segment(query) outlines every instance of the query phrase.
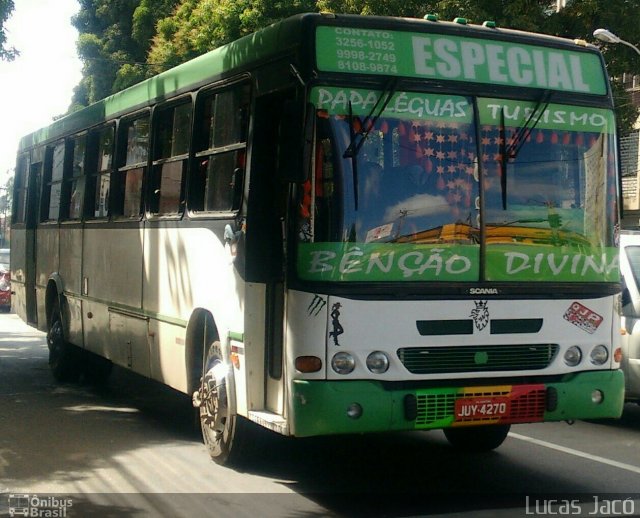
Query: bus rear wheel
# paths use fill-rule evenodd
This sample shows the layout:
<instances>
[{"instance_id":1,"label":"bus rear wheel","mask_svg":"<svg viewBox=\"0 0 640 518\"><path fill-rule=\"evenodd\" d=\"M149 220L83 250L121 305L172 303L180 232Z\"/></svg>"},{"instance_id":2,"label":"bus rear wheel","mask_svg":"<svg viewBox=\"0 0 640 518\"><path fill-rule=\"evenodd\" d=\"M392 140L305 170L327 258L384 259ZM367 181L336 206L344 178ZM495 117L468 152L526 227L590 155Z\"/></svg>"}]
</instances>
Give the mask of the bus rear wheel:
<instances>
[{"instance_id":1,"label":"bus rear wheel","mask_svg":"<svg viewBox=\"0 0 640 518\"><path fill-rule=\"evenodd\" d=\"M443 430L445 436L451 445L464 451L471 452L484 452L492 450L500 446L506 438L510 429L510 425L489 425L487 426L476 426L453 428L447 428Z\"/></svg>"},{"instance_id":2,"label":"bus rear wheel","mask_svg":"<svg viewBox=\"0 0 640 518\"><path fill-rule=\"evenodd\" d=\"M231 366L224 361L219 340L215 341L210 347L204 365L200 388L197 394L199 406L200 424L203 438L212 459L217 463L225 465L239 465L246 456L243 445L246 441L249 423L236 413L233 383L233 374Z\"/></svg>"},{"instance_id":3,"label":"bus rear wheel","mask_svg":"<svg viewBox=\"0 0 640 518\"><path fill-rule=\"evenodd\" d=\"M57 301L53 305L47 338L47 343L49 351L49 365L52 373L57 382L71 382L78 381L82 373L81 350L66 341L64 334L64 329L61 315L59 302Z\"/></svg>"}]
</instances>

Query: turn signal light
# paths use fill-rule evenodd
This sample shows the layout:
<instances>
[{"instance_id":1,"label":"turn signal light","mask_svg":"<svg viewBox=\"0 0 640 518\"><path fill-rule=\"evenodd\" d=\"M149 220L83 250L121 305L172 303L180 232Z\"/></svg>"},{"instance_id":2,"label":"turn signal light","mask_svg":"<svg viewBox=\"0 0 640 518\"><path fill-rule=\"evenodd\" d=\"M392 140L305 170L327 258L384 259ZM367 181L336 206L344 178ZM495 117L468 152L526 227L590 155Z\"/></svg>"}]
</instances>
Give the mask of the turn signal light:
<instances>
[{"instance_id":1,"label":"turn signal light","mask_svg":"<svg viewBox=\"0 0 640 518\"><path fill-rule=\"evenodd\" d=\"M296 358L295 363L295 367L297 371L304 373L311 373L320 371L322 367L322 361L320 358L313 356L301 356Z\"/></svg>"},{"instance_id":2,"label":"turn signal light","mask_svg":"<svg viewBox=\"0 0 640 518\"><path fill-rule=\"evenodd\" d=\"M613 356L614 362L619 363L621 362L622 358L622 349L619 347L615 349Z\"/></svg>"}]
</instances>

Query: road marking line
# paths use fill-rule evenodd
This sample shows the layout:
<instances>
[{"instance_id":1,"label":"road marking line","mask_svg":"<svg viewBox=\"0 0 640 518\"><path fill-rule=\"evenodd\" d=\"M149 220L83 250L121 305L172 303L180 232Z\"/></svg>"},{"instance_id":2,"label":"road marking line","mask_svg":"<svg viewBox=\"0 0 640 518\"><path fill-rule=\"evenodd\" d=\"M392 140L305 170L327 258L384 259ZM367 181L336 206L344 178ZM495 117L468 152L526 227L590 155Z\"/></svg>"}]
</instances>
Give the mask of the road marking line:
<instances>
[{"instance_id":1,"label":"road marking line","mask_svg":"<svg viewBox=\"0 0 640 518\"><path fill-rule=\"evenodd\" d=\"M583 452L574 449L568 448L548 442L510 432L508 436L521 440L569 454L598 462L622 469L638 474L640 474L640 467L635 466L619 462Z\"/></svg>"}]
</instances>

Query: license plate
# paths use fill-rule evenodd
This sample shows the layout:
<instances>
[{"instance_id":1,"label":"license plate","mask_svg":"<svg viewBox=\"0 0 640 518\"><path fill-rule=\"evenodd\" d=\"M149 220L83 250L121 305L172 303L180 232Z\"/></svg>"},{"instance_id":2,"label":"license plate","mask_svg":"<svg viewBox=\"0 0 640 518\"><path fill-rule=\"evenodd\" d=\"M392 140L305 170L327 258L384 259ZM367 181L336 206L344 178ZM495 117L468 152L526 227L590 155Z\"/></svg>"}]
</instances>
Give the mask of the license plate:
<instances>
[{"instance_id":1,"label":"license plate","mask_svg":"<svg viewBox=\"0 0 640 518\"><path fill-rule=\"evenodd\" d=\"M461 421L483 419L501 418L509 415L510 411L510 400L506 397L483 397L479 398L462 398L455 401L455 421Z\"/></svg>"}]
</instances>

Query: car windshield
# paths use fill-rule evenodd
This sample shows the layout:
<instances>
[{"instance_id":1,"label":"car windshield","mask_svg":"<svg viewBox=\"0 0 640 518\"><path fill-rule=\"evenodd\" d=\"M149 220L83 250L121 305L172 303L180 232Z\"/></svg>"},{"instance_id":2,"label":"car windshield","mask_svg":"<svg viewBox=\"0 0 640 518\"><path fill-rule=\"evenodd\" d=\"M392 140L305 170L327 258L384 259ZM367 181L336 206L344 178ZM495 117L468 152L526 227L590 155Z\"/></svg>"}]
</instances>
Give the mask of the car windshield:
<instances>
[{"instance_id":1,"label":"car windshield","mask_svg":"<svg viewBox=\"0 0 640 518\"><path fill-rule=\"evenodd\" d=\"M315 87L311 96L317 110L314 173L302 189L299 210L298 273L307 280L356 281L477 281L481 280L590 281L618 280L613 230L617 219L613 117L609 110L555 104L539 100L528 102L403 91L387 92L331 87ZM385 95L390 98L384 107L377 101Z\"/></svg>"}]
</instances>

